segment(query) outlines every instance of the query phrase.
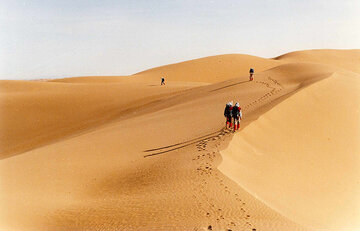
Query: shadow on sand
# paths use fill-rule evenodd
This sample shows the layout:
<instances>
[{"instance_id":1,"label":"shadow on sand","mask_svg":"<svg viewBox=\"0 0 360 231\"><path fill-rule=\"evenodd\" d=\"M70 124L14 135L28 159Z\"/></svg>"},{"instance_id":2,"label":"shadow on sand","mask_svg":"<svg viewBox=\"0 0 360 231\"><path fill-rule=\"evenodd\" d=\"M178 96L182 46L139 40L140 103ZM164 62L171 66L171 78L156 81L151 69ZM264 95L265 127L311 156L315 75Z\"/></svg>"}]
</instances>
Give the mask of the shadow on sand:
<instances>
[{"instance_id":1,"label":"shadow on sand","mask_svg":"<svg viewBox=\"0 0 360 231\"><path fill-rule=\"evenodd\" d=\"M246 83L251 81L243 81L241 82L240 82L233 84L225 86L220 88L214 89L208 92L212 92L220 90L226 88L241 84Z\"/></svg>"},{"instance_id":2,"label":"shadow on sand","mask_svg":"<svg viewBox=\"0 0 360 231\"><path fill-rule=\"evenodd\" d=\"M222 129L219 131L217 131L194 139L178 143L162 147L151 149L145 150L142 152L147 152L160 151L151 154L145 155L144 158L148 157L162 154L176 150L183 148L202 141L209 139L218 137L227 133L226 130ZM173 148L171 149L170 149L167 148ZM168 149L168 150L166 150L164 149ZM171 147L176 147L174 148Z\"/></svg>"}]
</instances>

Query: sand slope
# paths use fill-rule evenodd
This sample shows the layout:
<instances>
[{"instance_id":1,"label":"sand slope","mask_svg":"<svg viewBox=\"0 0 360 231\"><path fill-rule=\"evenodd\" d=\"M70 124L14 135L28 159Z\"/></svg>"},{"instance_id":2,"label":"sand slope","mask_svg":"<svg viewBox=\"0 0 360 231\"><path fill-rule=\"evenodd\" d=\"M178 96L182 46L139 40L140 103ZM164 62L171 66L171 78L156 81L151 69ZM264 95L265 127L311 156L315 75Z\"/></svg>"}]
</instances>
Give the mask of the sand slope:
<instances>
[{"instance_id":1,"label":"sand slope","mask_svg":"<svg viewBox=\"0 0 360 231\"><path fill-rule=\"evenodd\" d=\"M342 74L335 74L330 77L306 88L292 96L262 116L234 137L229 147L224 152L224 160L220 166L221 170L248 190L260 198L272 207L296 221L319 230L358 230L360 218L359 210L360 198L360 187L356 183L360 173L359 168L359 158L360 146L359 142L360 128L360 80L359 76Z\"/></svg>"},{"instance_id":2,"label":"sand slope","mask_svg":"<svg viewBox=\"0 0 360 231\"><path fill-rule=\"evenodd\" d=\"M259 71L279 64L282 62L246 55L219 55L151 69L131 76L97 76L67 78L43 81L0 81L0 87L2 94L0 102L2 110L0 129L2 136L0 140L0 148L1 158L33 148L48 143L65 136L83 131L97 125L103 124L126 114L133 109L176 93L182 90L207 84L215 81L219 82L247 73L251 63ZM159 87L161 73L166 73L167 84L165 89ZM71 85L64 83L73 83Z\"/></svg>"},{"instance_id":3,"label":"sand slope","mask_svg":"<svg viewBox=\"0 0 360 231\"><path fill-rule=\"evenodd\" d=\"M248 74L251 67L255 69L256 73L276 66L282 64L282 61L261 58L255 56L236 54L229 54L227 55L222 55L207 57L174 64L167 65L151 69L135 74L136 78L147 79L159 79L160 76L164 76L167 81L178 81L203 82L212 83L219 82L237 77L243 76Z\"/></svg>"},{"instance_id":4,"label":"sand slope","mask_svg":"<svg viewBox=\"0 0 360 231\"><path fill-rule=\"evenodd\" d=\"M331 226L343 230L357 228L358 188L355 179L359 177L356 139L358 135L358 75L327 64L271 61L277 64L268 66L268 60L263 59L264 72L256 73L254 82L249 82L245 66L243 75L232 77L232 69L228 69L220 81L206 72L198 74L201 78L188 82L178 82L180 74L165 87L159 87L158 78L155 74L139 76L135 75L124 81L111 78L103 82L99 77L52 82L1 81L1 109L5 116L0 131L8 131L1 138L2 149L6 151L0 163L0 187L1 191L0 228L4 230L206 230L210 224L214 230L324 230ZM223 113L224 103L230 100L237 100L243 106L244 118L241 131L234 134L224 129ZM21 136L30 140L26 151L16 152ZM333 107L332 101L345 113L335 117L329 114ZM215 63L200 63L209 71ZM177 74L184 70L174 65ZM54 131L58 137L46 137ZM41 118L37 125L32 125L36 118ZM17 110L29 117L17 115ZM309 146L299 145L299 140ZM312 124L310 133L308 124Z\"/></svg>"},{"instance_id":5,"label":"sand slope","mask_svg":"<svg viewBox=\"0 0 360 231\"><path fill-rule=\"evenodd\" d=\"M81 77L72 77L56 79L46 80L48 82L53 82L72 83L87 83L91 84L91 83L95 84L102 83L111 83L124 82L128 82L129 78L129 76L83 76Z\"/></svg>"},{"instance_id":6,"label":"sand slope","mask_svg":"<svg viewBox=\"0 0 360 231\"><path fill-rule=\"evenodd\" d=\"M1 110L0 137L0 158L4 158L23 151L46 144L53 141L66 136L79 133L92 127L101 125L112 120L117 119L130 113L136 113L135 109L152 102L164 98L186 89L198 86L198 84L190 83L169 83L166 88L162 88L158 85L146 83L121 83L116 82L112 84L78 83L71 84L52 82L22 81L0 81L1 97L0 104Z\"/></svg>"},{"instance_id":7,"label":"sand slope","mask_svg":"<svg viewBox=\"0 0 360 231\"><path fill-rule=\"evenodd\" d=\"M287 62L307 62L327 64L333 66L343 68L353 72L360 73L360 49L346 50L342 50L328 49L326 50L323 49L319 50L313 50L297 51L285 54L278 57L274 58L275 60L279 60Z\"/></svg>"}]
</instances>

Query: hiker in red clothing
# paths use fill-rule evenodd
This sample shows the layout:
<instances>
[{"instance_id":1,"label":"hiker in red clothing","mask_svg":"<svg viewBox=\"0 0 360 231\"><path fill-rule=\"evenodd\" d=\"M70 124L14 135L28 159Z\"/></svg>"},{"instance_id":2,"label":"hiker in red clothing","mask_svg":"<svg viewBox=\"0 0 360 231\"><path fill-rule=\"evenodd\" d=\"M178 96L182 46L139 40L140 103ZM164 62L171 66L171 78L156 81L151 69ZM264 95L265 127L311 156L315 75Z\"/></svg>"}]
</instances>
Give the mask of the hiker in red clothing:
<instances>
[{"instance_id":1,"label":"hiker in red clothing","mask_svg":"<svg viewBox=\"0 0 360 231\"><path fill-rule=\"evenodd\" d=\"M238 130L240 127L240 120L242 119L242 115L241 106L240 108L238 101L232 109L232 116L234 119L234 131Z\"/></svg>"},{"instance_id":2,"label":"hiker in red clothing","mask_svg":"<svg viewBox=\"0 0 360 231\"><path fill-rule=\"evenodd\" d=\"M250 68L249 74L250 74L249 79L250 81L254 81L253 80L254 69L252 68Z\"/></svg>"}]
</instances>

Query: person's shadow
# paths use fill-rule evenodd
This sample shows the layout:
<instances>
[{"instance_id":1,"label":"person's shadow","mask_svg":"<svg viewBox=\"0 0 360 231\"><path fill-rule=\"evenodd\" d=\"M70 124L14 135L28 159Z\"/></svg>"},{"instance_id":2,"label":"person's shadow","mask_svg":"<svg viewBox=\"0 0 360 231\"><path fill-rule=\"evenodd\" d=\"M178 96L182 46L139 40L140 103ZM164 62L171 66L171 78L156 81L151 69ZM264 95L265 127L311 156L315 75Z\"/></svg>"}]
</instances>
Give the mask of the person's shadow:
<instances>
[{"instance_id":1,"label":"person's shadow","mask_svg":"<svg viewBox=\"0 0 360 231\"><path fill-rule=\"evenodd\" d=\"M225 133L224 129L221 129L221 130L211 133L208 134L197 138L182 142L166 146L145 150L142 152L152 153L150 154L144 155L144 158L157 155L163 154L169 152L186 147L193 144L200 142L200 141L208 139L217 137L221 134L225 134Z\"/></svg>"}]
</instances>

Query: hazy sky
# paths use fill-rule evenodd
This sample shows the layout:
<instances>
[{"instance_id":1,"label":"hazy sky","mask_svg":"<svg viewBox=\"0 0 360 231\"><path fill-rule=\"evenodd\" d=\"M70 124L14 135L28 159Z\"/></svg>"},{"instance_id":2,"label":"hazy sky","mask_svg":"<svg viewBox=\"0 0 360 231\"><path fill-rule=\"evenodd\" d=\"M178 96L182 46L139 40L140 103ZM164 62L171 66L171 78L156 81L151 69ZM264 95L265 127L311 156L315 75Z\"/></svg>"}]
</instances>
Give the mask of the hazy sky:
<instances>
[{"instance_id":1,"label":"hazy sky","mask_svg":"<svg viewBox=\"0 0 360 231\"><path fill-rule=\"evenodd\" d=\"M319 48L360 48L360 0L188 0L39 0L0 0L0 79L22 79L93 75L126 75L157 66L212 55L230 53L243 53L266 57L273 57L290 51Z\"/></svg>"}]
</instances>

